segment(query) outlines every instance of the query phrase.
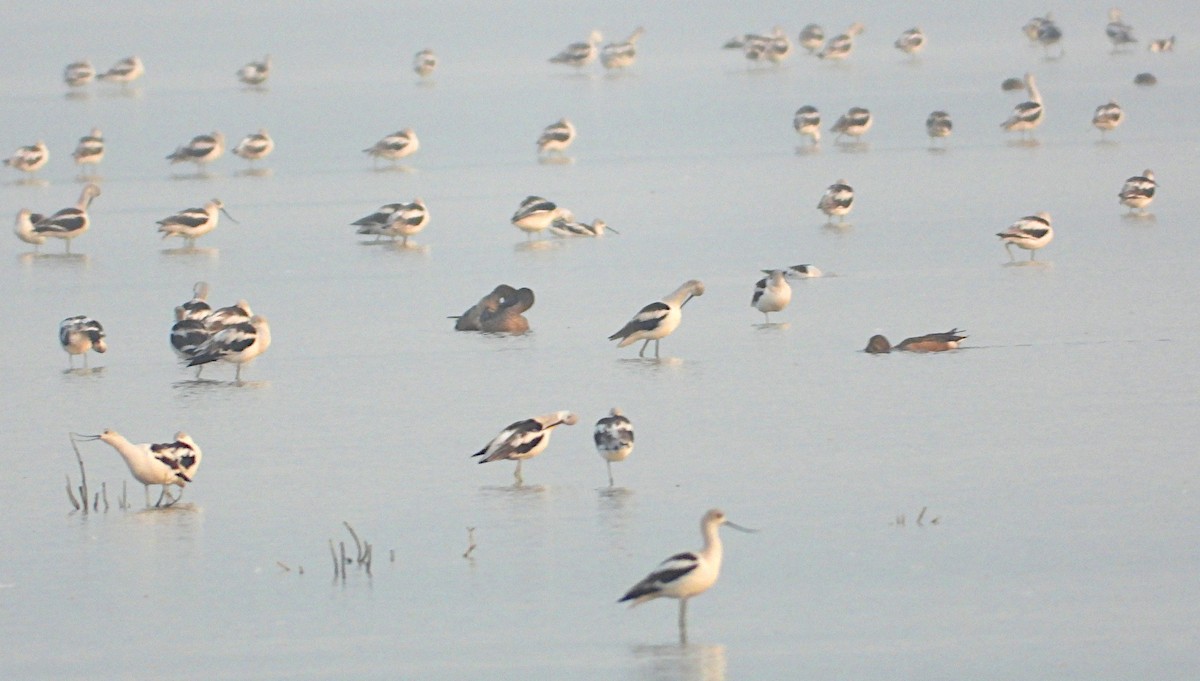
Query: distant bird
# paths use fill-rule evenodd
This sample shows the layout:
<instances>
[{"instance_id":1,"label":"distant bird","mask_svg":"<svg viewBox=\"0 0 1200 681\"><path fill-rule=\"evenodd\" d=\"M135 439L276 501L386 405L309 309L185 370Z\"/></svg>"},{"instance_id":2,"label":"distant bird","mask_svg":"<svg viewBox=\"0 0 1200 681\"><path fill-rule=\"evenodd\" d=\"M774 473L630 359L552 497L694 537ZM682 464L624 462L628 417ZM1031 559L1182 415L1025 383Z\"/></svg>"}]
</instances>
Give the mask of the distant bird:
<instances>
[{"instance_id":1,"label":"distant bird","mask_svg":"<svg viewBox=\"0 0 1200 681\"><path fill-rule=\"evenodd\" d=\"M1049 48L1053 45L1059 45L1060 52L1058 56L1062 57L1064 53L1063 49L1060 43L1063 36L1062 32L1058 25L1051 19L1048 13L1045 18L1037 30L1036 40L1043 46L1047 57L1049 57Z\"/></svg>"},{"instance_id":2,"label":"distant bird","mask_svg":"<svg viewBox=\"0 0 1200 681\"><path fill-rule=\"evenodd\" d=\"M1044 24L1052 22L1051 14L1047 13L1046 17L1035 17L1031 19L1022 27L1022 31L1029 40L1032 45L1038 43L1038 34Z\"/></svg>"},{"instance_id":3,"label":"distant bird","mask_svg":"<svg viewBox=\"0 0 1200 681\"><path fill-rule=\"evenodd\" d=\"M939 352L957 349L961 340L967 338L962 330L955 328L947 332L929 334L905 339L895 346L891 345L884 335L876 335L871 337L867 346L864 351L870 354L886 354L893 350L923 353L930 352Z\"/></svg>"},{"instance_id":4,"label":"distant bird","mask_svg":"<svg viewBox=\"0 0 1200 681\"><path fill-rule=\"evenodd\" d=\"M864 30L863 24L856 22L849 27L845 32L829 40L825 47L816 54L820 59L836 60L845 60L853 50L853 39Z\"/></svg>"},{"instance_id":5,"label":"distant bird","mask_svg":"<svg viewBox=\"0 0 1200 681\"><path fill-rule=\"evenodd\" d=\"M769 313L781 311L787 307L792 297L792 290L786 279L787 270L763 270L768 276L759 280L756 284L750 305L764 314L766 324L770 324Z\"/></svg>"},{"instance_id":6,"label":"distant bird","mask_svg":"<svg viewBox=\"0 0 1200 681\"><path fill-rule=\"evenodd\" d=\"M412 128L406 128L383 138L370 147L361 151L376 160L383 158L395 162L416 152L420 147L420 142Z\"/></svg>"},{"instance_id":7,"label":"distant bird","mask_svg":"<svg viewBox=\"0 0 1200 681\"><path fill-rule=\"evenodd\" d=\"M212 334L202 319L188 318L189 312L182 306L177 306L175 310L175 321L170 330L169 338L172 348L182 360L189 361L197 355L201 347L208 342Z\"/></svg>"},{"instance_id":8,"label":"distant bird","mask_svg":"<svg viewBox=\"0 0 1200 681\"><path fill-rule=\"evenodd\" d=\"M537 140L538 153L558 152L562 153L572 144L576 136L576 129L568 119L564 117L546 127Z\"/></svg>"},{"instance_id":9,"label":"distant bird","mask_svg":"<svg viewBox=\"0 0 1200 681\"><path fill-rule=\"evenodd\" d=\"M105 353L107 348L105 331L100 323L94 319L83 315L78 315L62 320L59 326L59 341L62 347L68 354L70 367L73 368L73 355L83 355L83 365L86 370L88 366L87 351L92 350L98 353Z\"/></svg>"},{"instance_id":10,"label":"distant bird","mask_svg":"<svg viewBox=\"0 0 1200 681\"><path fill-rule=\"evenodd\" d=\"M252 162L265 158L273 151L275 144L266 129L259 129L257 133L253 133L244 137L232 151L235 155Z\"/></svg>"},{"instance_id":11,"label":"distant bird","mask_svg":"<svg viewBox=\"0 0 1200 681\"><path fill-rule=\"evenodd\" d=\"M827 188L818 203L817 208L831 218L837 216L840 222L844 222L844 216L849 213L852 208L855 196L853 188L843 179L839 179Z\"/></svg>"},{"instance_id":12,"label":"distant bird","mask_svg":"<svg viewBox=\"0 0 1200 681\"><path fill-rule=\"evenodd\" d=\"M1151 41L1148 45L1148 51L1156 53L1174 51L1175 36L1171 36L1170 38L1158 39Z\"/></svg>"},{"instance_id":13,"label":"distant bird","mask_svg":"<svg viewBox=\"0 0 1200 681\"><path fill-rule=\"evenodd\" d=\"M412 203L390 204L395 207L390 213L383 217L383 222L362 223L357 231L358 234L372 234L377 236L376 241L383 236L390 237L393 241L398 237L402 237L402 246L407 246L409 238L423 230L429 222L429 213L423 199L417 198ZM382 215L387 206L383 206L377 215ZM357 222L362 222L374 216L369 216Z\"/></svg>"},{"instance_id":14,"label":"distant bird","mask_svg":"<svg viewBox=\"0 0 1200 681\"><path fill-rule=\"evenodd\" d=\"M600 54L601 63L605 68L610 70L627 68L636 61L636 43L645 32L644 28L638 26L625 41L603 45Z\"/></svg>"},{"instance_id":15,"label":"distant bird","mask_svg":"<svg viewBox=\"0 0 1200 681\"><path fill-rule=\"evenodd\" d=\"M90 183L83 187L79 198L75 206L62 209L51 215L43 217L34 224L33 229L34 233L42 236L63 239L65 243L65 253L70 253L71 240L87 231L90 226L90 218L87 211L92 200L101 194L100 186Z\"/></svg>"},{"instance_id":16,"label":"distant bird","mask_svg":"<svg viewBox=\"0 0 1200 681\"><path fill-rule=\"evenodd\" d=\"M561 52L550 58L549 62L569 65L580 68L593 62L597 58L599 44L603 41L602 34L598 31L592 30L586 42L578 42L570 44Z\"/></svg>"},{"instance_id":17,"label":"distant bird","mask_svg":"<svg viewBox=\"0 0 1200 681\"><path fill-rule=\"evenodd\" d=\"M950 136L953 125L950 116L946 111L932 111L925 123L928 136L933 140Z\"/></svg>"},{"instance_id":18,"label":"distant bird","mask_svg":"<svg viewBox=\"0 0 1200 681\"><path fill-rule=\"evenodd\" d=\"M207 300L209 293L209 286L207 282L201 281L193 285L193 297L176 308L183 311L183 318L202 321L209 317L213 311L211 306Z\"/></svg>"},{"instance_id":19,"label":"distant bird","mask_svg":"<svg viewBox=\"0 0 1200 681\"><path fill-rule=\"evenodd\" d=\"M136 80L142 76L145 71L144 66L140 59L136 56L130 56L115 63L111 68L97 76L101 80L121 83L125 85Z\"/></svg>"},{"instance_id":20,"label":"distant bird","mask_svg":"<svg viewBox=\"0 0 1200 681\"><path fill-rule=\"evenodd\" d=\"M1106 27L1106 34L1108 38L1112 43L1114 52L1120 49L1124 45L1136 43L1137 41L1133 34L1133 28L1122 20L1122 13L1120 9L1114 7L1110 9L1108 14L1109 22Z\"/></svg>"},{"instance_id":21,"label":"distant bird","mask_svg":"<svg viewBox=\"0 0 1200 681\"><path fill-rule=\"evenodd\" d=\"M452 319L456 319L455 330L462 331L481 331L480 320L483 313L496 311L503 305L512 305L516 300L518 290L506 284L500 284L492 292L485 296L476 304L459 316L451 316Z\"/></svg>"},{"instance_id":22,"label":"distant bird","mask_svg":"<svg viewBox=\"0 0 1200 681\"><path fill-rule=\"evenodd\" d=\"M803 27L799 34L798 41L801 47L805 49L809 54L813 54L824 43L825 35L823 28L819 25L811 23Z\"/></svg>"},{"instance_id":23,"label":"distant bird","mask_svg":"<svg viewBox=\"0 0 1200 681\"><path fill-rule=\"evenodd\" d=\"M187 242L189 248L193 247L196 239L210 232L217 226L220 212L231 220L237 222L226 210L222 201L214 198L206 203L203 208L189 208L158 221L158 232L162 233L162 238L176 236L184 238Z\"/></svg>"},{"instance_id":24,"label":"distant bird","mask_svg":"<svg viewBox=\"0 0 1200 681\"><path fill-rule=\"evenodd\" d=\"M225 147L225 139L223 134L217 130L209 134L195 136L187 143L178 147L165 158L173 164L183 162L190 162L196 164L198 168L202 167L214 161L224 153Z\"/></svg>"},{"instance_id":25,"label":"distant bird","mask_svg":"<svg viewBox=\"0 0 1200 681\"><path fill-rule=\"evenodd\" d=\"M251 61L239 69L236 75L239 81L250 86L259 86L266 82L270 76L272 64L270 55L266 55L261 61Z\"/></svg>"},{"instance_id":26,"label":"distant bird","mask_svg":"<svg viewBox=\"0 0 1200 681\"><path fill-rule=\"evenodd\" d=\"M214 333L230 327L249 322L254 315L247 300L241 299L231 306L219 308L202 317L210 331ZM204 293L207 294L207 288Z\"/></svg>"},{"instance_id":27,"label":"distant bird","mask_svg":"<svg viewBox=\"0 0 1200 681\"><path fill-rule=\"evenodd\" d=\"M608 416L600 419L595 425L593 437L597 452L606 461L610 488L614 485L611 467L611 463L625 460L631 452L634 446L634 433L630 420L624 416L619 408L614 407L610 411Z\"/></svg>"},{"instance_id":28,"label":"distant bird","mask_svg":"<svg viewBox=\"0 0 1200 681\"><path fill-rule=\"evenodd\" d=\"M1007 92L1027 89L1023 80L1023 79L1011 77L1005 79L1001 84L1001 90Z\"/></svg>"},{"instance_id":29,"label":"distant bird","mask_svg":"<svg viewBox=\"0 0 1200 681\"><path fill-rule=\"evenodd\" d=\"M65 68L63 79L68 86L73 88L83 86L92 82L96 75L95 69L89 60L85 59L68 64Z\"/></svg>"},{"instance_id":30,"label":"distant bird","mask_svg":"<svg viewBox=\"0 0 1200 681\"><path fill-rule=\"evenodd\" d=\"M90 165L95 166L101 162L105 153L105 145L102 131L98 128L93 128L89 134L80 138L72 156L77 165Z\"/></svg>"},{"instance_id":31,"label":"distant bird","mask_svg":"<svg viewBox=\"0 0 1200 681\"><path fill-rule=\"evenodd\" d=\"M527 238L531 239L533 234L545 230L554 220L562 215L562 210L553 202L538 196L531 195L526 197L521 203L517 210L510 219L511 223L518 228L527 233Z\"/></svg>"},{"instance_id":32,"label":"distant bird","mask_svg":"<svg viewBox=\"0 0 1200 681\"><path fill-rule=\"evenodd\" d=\"M718 530L722 524L746 533L755 531L730 522L723 511L711 508L702 518L701 525L704 547L700 552L684 552L671 556L625 593L618 602L632 601L631 607L661 597L674 598L679 600L678 626L681 640L686 640L686 612L688 599L705 592L715 584L719 577L723 556L723 549Z\"/></svg>"},{"instance_id":33,"label":"distant bird","mask_svg":"<svg viewBox=\"0 0 1200 681\"><path fill-rule=\"evenodd\" d=\"M1097 107L1092 118L1092 123L1096 128L1100 130L1103 137L1106 132L1115 128L1123 122L1124 116L1123 110L1116 101L1111 101L1106 104Z\"/></svg>"},{"instance_id":34,"label":"distant bird","mask_svg":"<svg viewBox=\"0 0 1200 681\"><path fill-rule=\"evenodd\" d=\"M786 33L782 27L776 26L774 29L769 41L764 45L763 56L766 60L776 64L780 63L790 56L793 50L792 44Z\"/></svg>"},{"instance_id":35,"label":"distant bird","mask_svg":"<svg viewBox=\"0 0 1200 681\"><path fill-rule=\"evenodd\" d=\"M40 251L40 246L45 243L46 236L39 234L34 231L34 224L43 218L43 215L34 213L29 209L21 209L18 213L15 221L14 232L19 239L24 242L35 246L35 252Z\"/></svg>"},{"instance_id":36,"label":"distant bird","mask_svg":"<svg viewBox=\"0 0 1200 681\"><path fill-rule=\"evenodd\" d=\"M181 431L176 433L173 442L158 444L134 444L115 431L106 429L100 435L82 436L85 440L99 440L111 446L122 456L134 478L145 486L147 507L149 504L149 485L162 485L162 491L155 507L161 506L164 498L169 499L168 507L178 502L186 485L192 481L201 463L202 451L188 434ZM173 485L180 487L180 495L176 498L168 494L167 488Z\"/></svg>"},{"instance_id":37,"label":"distant bird","mask_svg":"<svg viewBox=\"0 0 1200 681\"><path fill-rule=\"evenodd\" d=\"M503 298L498 306L487 305L480 310L479 319L479 330L485 333L504 333L516 335L523 334L529 331L529 324L523 313L532 307L535 301L534 292L528 288L521 288L516 291L514 295Z\"/></svg>"},{"instance_id":38,"label":"distant bird","mask_svg":"<svg viewBox=\"0 0 1200 681\"><path fill-rule=\"evenodd\" d=\"M40 169L48 162L49 152L45 143L40 140L31 145L19 147L11 156L3 161L5 165L24 172L33 173Z\"/></svg>"},{"instance_id":39,"label":"distant bird","mask_svg":"<svg viewBox=\"0 0 1200 681\"><path fill-rule=\"evenodd\" d=\"M926 39L924 34L919 27L915 27L904 32L895 42L894 46L906 54L913 55L923 50L926 44Z\"/></svg>"},{"instance_id":40,"label":"distant bird","mask_svg":"<svg viewBox=\"0 0 1200 681\"><path fill-rule=\"evenodd\" d=\"M1030 99L1015 106L1011 116L1000 125L1006 131L1020 131L1024 137L1026 132L1032 130L1042 123L1044 116L1044 108L1041 95L1036 85L1035 76L1031 73L1025 73L1024 82L1029 94Z\"/></svg>"},{"instance_id":41,"label":"distant bird","mask_svg":"<svg viewBox=\"0 0 1200 681\"><path fill-rule=\"evenodd\" d=\"M1151 73L1147 72L1143 72L1136 75L1134 79L1134 84L1140 86L1152 86L1157 84L1157 77Z\"/></svg>"},{"instance_id":42,"label":"distant bird","mask_svg":"<svg viewBox=\"0 0 1200 681\"><path fill-rule=\"evenodd\" d=\"M394 213L409 204L403 202L386 204L377 209L374 213L363 217L351 223L351 225L361 228L356 233L363 234L374 234L382 236L381 229L387 225L390 218Z\"/></svg>"},{"instance_id":43,"label":"distant bird","mask_svg":"<svg viewBox=\"0 0 1200 681\"><path fill-rule=\"evenodd\" d=\"M240 371L243 365L248 363L267 350L271 343L271 333L267 319L261 315L254 315L249 321L227 326L213 334L210 339L197 349L195 355L187 362L187 366L197 366L216 361L222 361L236 364L235 382L240 382Z\"/></svg>"},{"instance_id":44,"label":"distant bird","mask_svg":"<svg viewBox=\"0 0 1200 681\"><path fill-rule=\"evenodd\" d=\"M521 468L523 460L533 458L542 452L548 445L554 428L560 425L575 425L579 418L569 411L558 411L520 421L511 424L472 457L483 457L478 464L501 460L515 460L517 464L514 477L518 486L523 483Z\"/></svg>"},{"instance_id":45,"label":"distant bird","mask_svg":"<svg viewBox=\"0 0 1200 681\"><path fill-rule=\"evenodd\" d=\"M1130 213L1139 212L1144 213L1146 207L1153 201L1157 186L1154 173L1151 169L1146 169L1141 176L1133 176L1126 180L1119 194L1120 203L1130 208Z\"/></svg>"},{"instance_id":46,"label":"distant bird","mask_svg":"<svg viewBox=\"0 0 1200 681\"><path fill-rule=\"evenodd\" d=\"M576 221L572 212L564 209L559 216L553 220L549 226L549 230L558 237L597 237L602 236L607 230L620 234L617 230L610 228L604 220L597 218L593 220L591 224Z\"/></svg>"},{"instance_id":47,"label":"distant bird","mask_svg":"<svg viewBox=\"0 0 1200 681\"><path fill-rule=\"evenodd\" d=\"M661 339L669 335L678 327L682 318L681 311L683 306L694 297L702 295L705 291L704 284L698 280L689 280L659 301L645 306L622 328L607 338L611 341L621 339L617 347L624 347L641 340L645 341L639 351L639 357L644 357L644 353L651 339L656 343L655 358L659 358L659 344Z\"/></svg>"},{"instance_id":48,"label":"distant bird","mask_svg":"<svg viewBox=\"0 0 1200 681\"><path fill-rule=\"evenodd\" d=\"M412 68L421 78L425 78L431 75L437 67L438 61L437 57L433 51L429 49L423 49L415 54L413 61Z\"/></svg>"},{"instance_id":49,"label":"distant bird","mask_svg":"<svg viewBox=\"0 0 1200 681\"><path fill-rule=\"evenodd\" d=\"M869 110L861 107L852 107L834 123L830 130L836 134L835 141L844 136L860 138L869 130L873 123L873 116Z\"/></svg>"},{"instance_id":50,"label":"distant bird","mask_svg":"<svg viewBox=\"0 0 1200 681\"><path fill-rule=\"evenodd\" d=\"M814 107L810 105L805 105L796 110L793 120L793 124L794 128L798 134L807 136L811 138L811 142L814 146L819 143L821 135L820 127L821 123L821 119L819 111Z\"/></svg>"},{"instance_id":51,"label":"distant bird","mask_svg":"<svg viewBox=\"0 0 1200 681\"><path fill-rule=\"evenodd\" d=\"M1052 240L1054 235L1051 223L1051 218L1048 212L1040 212L1021 218L1004 231L996 234L1001 239L1010 255L1010 259L1014 259L1011 250L1011 245L1030 251L1030 261L1035 260L1035 251L1045 246Z\"/></svg>"}]
</instances>

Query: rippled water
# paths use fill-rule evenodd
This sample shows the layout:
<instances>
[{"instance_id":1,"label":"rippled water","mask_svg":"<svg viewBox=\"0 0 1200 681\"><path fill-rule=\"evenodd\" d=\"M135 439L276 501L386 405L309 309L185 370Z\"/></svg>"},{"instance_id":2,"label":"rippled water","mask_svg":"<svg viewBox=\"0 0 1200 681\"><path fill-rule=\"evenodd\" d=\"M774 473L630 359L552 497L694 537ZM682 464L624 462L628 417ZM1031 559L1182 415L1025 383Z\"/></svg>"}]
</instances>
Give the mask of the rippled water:
<instances>
[{"instance_id":1,"label":"rippled water","mask_svg":"<svg viewBox=\"0 0 1200 681\"><path fill-rule=\"evenodd\" d=\"M856 17L832 3L804 16L781 2L755 9L592 3L570 10L545 2L496 11L469 1L435 8L218 4L215 9L121 3L99 15L64 4L15 7L1 30L22 63L0 81L1 152L43 137L53 156L35 184L4 168L0 212L70 206L81 187L67 158L76 138L99 125L109 142L91 228L64 258L53 242L37 258L12 237L0 241L0 310L9 419L0 453L0 677L28 679L567 678L723 679L766 678L1187 678L1200 665L1195 420L1200 383L1189 339L1197 333L1196 143L1188 114L1200 101L1188 35L1173 55L1109 55L1101 4L1055 12L1066 33L1066 58L1046 62L1018 31L1029 10L965 8L934 16L871 2ZM185 429L204 447L204 465L178 507L142 511L142 490L128 486L132 511L114 507L127 470L104 444L81 444L91 485L108 484L108 511L71 514L63 480L79 472L66 434L111 428L145 442ZM244 297L271 320L275 344L232 385L232 367L210 367L201 383L177 365L166 341L172 313L198 279L209 281L219 305ZM698 518L714 505L760 534L727 533L722 581L690 605L689 643L678 642L673 601L627 610L614 601L663 557L699 546ZM849 62L829 65L798 54L780 68L751 68L719 45L734 33L818 21L835 30L857 18L869 27ZM693 277L708 284L655 363L603 340L639 308ZM476 465L469 457L509 422L560 408L583 417L524 467L527 486L513 489L511 463ZM453 332L450 320L501 281L537 291L531 334L514 339ZM258 174L230 155L200 178L161 159L190 136L220 128L232 141L265 126L279 145ZM507 218L526 194L542 194L621 231L602 239L527 243ZM617 37L645 25L638 66L620 77L573 73L543 60L594 26ZM415 250L363 244L347 224L381 204L420 196L433 215ZM800 104L816 104L829 122L849 106L868 106L878 118L865 146L804 149L789 125ZM796 283L792 306L769 328L748 304L758 270L807 261L836 276ZM84 55L102 67L132 52L148 64L144 82L127 90L97 83L83 97L63 98L61 66ZM1034 146L1017 145L997 128L1020 97L1000 92L1001 79L1036 71L1048 111ZM154 221L217 196L233 216L186 254L156 237ZM609 490L589 425L617 404L634 420L638 445ZM994 233L1038 209L1054 214L1056 237L1032 265L1011 266ZM90 314L107 327L111 351L72 373L54 339L59 319ZM872 333L899 337L964 326L966 349L931 357L859 353ZM423 143L404 170L375 170L359 150L407 125ZM580 130L569 164L537 164L532 143L543 126L566 114ZM1149 166L1162 184L1150 218L1127 219L1114 197L1124 179ZM1124 9L1143 41L1171 34L1195 13L1180 3ZM375 547L371 576L356 568L334 581L328 541L353 543L343 520ZM824 187L841 177L859 192L848 226L830 229L814 207ZM233 71L269 51L276 68L265 92L240 89ZM1103 143L1088 123L1093 109L1115 97L1129 119ZM956 130L941 152L929 149L922 122L933 108L951 112ZM930 34L930 48L914 62L889 47L913 23ZM433 84L418 85L407 64L425 46L443 58ZM1141 70L1160 77L1154 89L1131 85Z\"/></svg>"}]
</instances>

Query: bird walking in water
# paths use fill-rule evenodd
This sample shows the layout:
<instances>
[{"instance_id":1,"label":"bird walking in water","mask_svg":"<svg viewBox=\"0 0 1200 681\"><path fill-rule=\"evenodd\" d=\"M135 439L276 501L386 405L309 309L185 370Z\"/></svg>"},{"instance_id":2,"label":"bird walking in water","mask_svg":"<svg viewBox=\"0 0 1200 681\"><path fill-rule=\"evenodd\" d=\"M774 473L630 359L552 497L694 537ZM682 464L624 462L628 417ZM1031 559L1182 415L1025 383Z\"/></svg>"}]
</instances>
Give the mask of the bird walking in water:
<instances>
[{"instance_id":1,"label":"bird walking in water","mask_svg":"<svg viewBox=\"0 0 1200 681\"><path fill-rule=\"evenodd\" d=\"M659 358L659 344L661 339L671 334L680 325L682 307L694 297L703 295L705 288L700 280L689 280L660 301L645 306L622 328L610 336L607 340L620 340L617 347L624 347L640 340L645 340L639 352L639 357L644 357L644 353L651 339L655 342L655 358Z\"/></svg>"},{"instance_id":2,"label":"bird walking in water","mask_svg":"<svg viewBox=\"0 0 1200 681\"><path fill-rule=\"evenodd\" d=\"M164 499L168 499L167 508L181 500L183 490L188 483L192 482L200 464L202 451L188 434L181 431L176 433L172 442L157 444L144 443L134 444L114 430L107 429L98 435L77 436L84 440L99 440L111 446L122 456L134 478L145 486L146 505L149 506L149 485L161 485L162 491L155 507L162 507ZM171 496L168 492L168 487L173 485L180 488L179 496Z\"/></svg>"},{"instance_id":3,"label":"bird walking in water","mask_svg":"<svg viewBox=\"0 0 1200 681\"><path fill-rule=\"evenodd\" d=\"M698 552L685 552L674 555L664 561L652 572L626 592L617 602L632 601L631 607L658 598L676 598L679 602L678 624L681 642L686 642L686 616L688 600L708 590L718 581L723 558L723 548L718 529L723 525L751 534L756 531L730 522L721 509L710 509L701 520L701 530L705 546Z\"/></svg>"},{"instance_id":4,"label":"bird walking in water","mask_svg":"<svg viewBox=\"0 0 1200 681\"><path fill-rule=\"evenodd\" d=\"M88 369L87 351L92 350L98 353L105 353L107 349L105 332L102 326L98 321L83 315L79 315L62 320L59 326L59 340L62 347L68 353L70 369L73 369L73 355L83 355L83 367Z\"/></svg>"},{"instance_id":5,"label":"bird walking in water","mask_svg":"<svg viewBox=\"0 0 1200 681\"><path fill-rule=\"evenodd\" d=\"M516 422L508 426L482 449L471 456L482 457L480 464L501 460L515 460L517 464L514 477L518 486L524 484L521 469L523 460L535 457L548 446L553 429L560 425L575 425L579 417L569 411L557 411Z\"/></svg>"},{"instance_id":6,"label":"bird walking in water","mask_svg":"<svg viewBox=\"0 0 1200 681\"><path fill-rule=\"evenodd\" d=\"M619 408L614 407L610 411L608 416L600 419L595 425L593 437L597 452L606 462L610 489L614 484L611 463L625 460L631 452L634 446L634 433L630 420L624 416Z\"/></svg>"},{"instance_id":7,"label":"bird walking in water","mask_svg":"<svg viewBox=\"0 0 1200 681\"><path fill-rule=\"evenodd\" d=\"M1052 240L1054 235L1052 227L1050 214L1043 211L1021 218L1004 231L996 234L1002 241L1010 256L1010 261L1014 259L1011 249L1011 245L1016 245L1020 248L1030 251L1030 261L1035 260L1035 251L1045 246Z\"/></svg>"},{"instance_id":8,"label":"bird walking in water","mask_svg":"<svg viewBox=\"0 0 1200 681\"><path fill-rule=\"evenodd\" d=\"M87 231L90 226L90 220L88 209L93 199L101 194L100 186L92 183L85 185L75 206L62 209L51 215L43 217L34 224L33 229L34 233L46 237L58 238L65 241L65 252L70 255L71 249L71 240Z\"/></svg>"}]
</instances>

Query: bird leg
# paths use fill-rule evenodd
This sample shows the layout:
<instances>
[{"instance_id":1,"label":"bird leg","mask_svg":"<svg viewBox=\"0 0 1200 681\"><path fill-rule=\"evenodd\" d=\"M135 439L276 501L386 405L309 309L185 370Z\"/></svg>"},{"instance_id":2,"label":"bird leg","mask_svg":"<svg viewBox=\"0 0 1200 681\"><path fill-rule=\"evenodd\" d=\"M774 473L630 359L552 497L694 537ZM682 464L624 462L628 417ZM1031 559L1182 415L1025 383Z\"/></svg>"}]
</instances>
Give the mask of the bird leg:
<instances>
[{"instance_id":1,"label":"bird leg","mask_svg":"<svg viewBox=\"0 0 1200 681\"><path fill-rule=\"evenodd\" d=\"M88 356L86 352L82 354L84 369L88 369Z\"/></svg>"},{"instance_id":2,"label":"bird leg","mask_svg":"<svg viewBox=\"0 0 1200 681\"><path fill-rule=\"evenodd\" d=\"M1010 261L1015 261L1015 258L1011 250L1011 243L1004 243L1005 247L1010 257Z\"/></svg>"},{"instance_id":3,"label":"bird leg","mask_svg":"<svg viewBox=\"0 0 1200 681\"><path fill-rule=\"evenodd\" d=\"M660 339L655 339L655 357L657 360L660 356L659 353L660 343Z\"/></svg>"},{"instance_id":4,"label":"bird leg","mask_svg":"<svg viewBox=\"0 0 1200 681\"><path fill-rule=\"evenodd\" d=\"M687 639L686 622L687 598L681 598L680 600L678 624L681 643L686 643Z\"/></svg>"},{"instance_id":5,"label":"bird leg","mask_svg":"<svg viewBox=\"0 0 1200 681\"><path fill-rule=\"evenodd\" d=\"M608 469L609 485L610 488L614 486L614 482L611 470L611 461L606 461Z\"/></svg>"},{"instance_id":6,"label":"bird leg","mask_svg":"<svg viewBox=\"0 0 1200 681\"><path fill-rule=\"evenodd\" d=\"M514 473L515 483L517 487L523 485L522 466L522 460L518 459L516 468Z\"/></svg>"},{"instance_id":7,"label":"bird leg","mask_svg":"<svg viewBox=\"0 0 1200 681\"><path fill-rule=\"evenodd\" d=\"M642 347L639 352L639 356L640 358L644 357L644 353L651 339L647 339L644 343Z\"/></svg>"},{"instance_id":8,"label":"bird leg","mask_svg":"<svg viewBox=\"0 0 1200 681\"><path fill-rule=\"evenodd\" d=\"M145 506L150 508L149 495L149 484L144 485L145 499Z\"/></svg>"},{"instance_id":9,"label":"bird leg","mask_svg":"<svg viewBox=\"0 0 1200 681\"><path fill-rule=\"evenodd\" d=\"M167 485L162 485L160 496L155 504L155 508L162 507L163 498L167 497Z\"/></svg>"}]
</instances>

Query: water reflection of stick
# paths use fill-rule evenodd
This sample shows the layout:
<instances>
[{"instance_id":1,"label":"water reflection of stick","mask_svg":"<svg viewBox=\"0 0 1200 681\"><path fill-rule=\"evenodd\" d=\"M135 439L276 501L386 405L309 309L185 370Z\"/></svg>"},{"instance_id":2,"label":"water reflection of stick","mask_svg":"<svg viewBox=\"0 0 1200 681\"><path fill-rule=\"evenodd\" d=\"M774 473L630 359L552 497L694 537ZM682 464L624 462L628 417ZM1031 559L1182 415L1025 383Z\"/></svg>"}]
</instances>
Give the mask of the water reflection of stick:
<instances>
[{"instance_id":1,"label":"water reflection of stick","mask_svg":"<svg viewBox=\"0 0 1200 681\"><path fill-rule=\"evenodd\" d=\"M463 555L463 558L470 558L470 556L476 547L476 544L474 534L476 528L472 527L467 527L468 535L468 548Z\"/></svg>"}]
</instances>

